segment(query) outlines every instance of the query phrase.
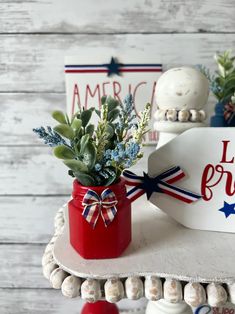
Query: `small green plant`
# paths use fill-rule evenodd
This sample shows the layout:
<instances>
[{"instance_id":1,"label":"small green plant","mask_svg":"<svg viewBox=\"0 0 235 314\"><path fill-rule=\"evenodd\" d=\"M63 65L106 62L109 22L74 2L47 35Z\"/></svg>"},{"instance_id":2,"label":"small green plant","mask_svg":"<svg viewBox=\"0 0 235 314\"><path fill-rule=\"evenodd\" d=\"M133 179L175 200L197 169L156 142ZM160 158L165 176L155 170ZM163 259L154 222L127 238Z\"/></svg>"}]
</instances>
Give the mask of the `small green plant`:
<instances>
[{"instance_id":1,"label":"small green plant","mask_svg":"<svg viewBox=\"0 0 235 314\"><path fill-rule=\"evenodd\" d=\"M217 69L213 75L211 75L210 71L206 68L201 65L200 70L205 74L208 79L210 83L210 88L212 92L215 96L219 102L224 103L230 102L232 97L235 92L235 67L234 65L235 57L231 55L231 51L226 51L222 53L215 55L215 60L217 65Z\"/></svg>"},{"instance_id":2,"label":"small green plant","mask_svg":"<svg viewBox=\"0 0 235 314\"><path fill-rule=\"evenodd\" d=\"M62 159L64 164L69 168L69 175L76 177L81 184L85 186L107 186L117 182L123 170L135 164L143 155L141 151L141 146L150 116L150 104L146 105L144 110L136 118L132 96L128 95L122 103L110 97L103 97L101 100L101 111L91 108L87 110L83 109L78 112L70 119L67 115L60 111L53 111L52 116L59 124L52 129L51 127L44 128L44 127L33 129L34 132L50 146L54 147L54 154L57 158ZM93 114L98 114L98 122L96 126L90 122Z\"/></svg>"}]
</instances>

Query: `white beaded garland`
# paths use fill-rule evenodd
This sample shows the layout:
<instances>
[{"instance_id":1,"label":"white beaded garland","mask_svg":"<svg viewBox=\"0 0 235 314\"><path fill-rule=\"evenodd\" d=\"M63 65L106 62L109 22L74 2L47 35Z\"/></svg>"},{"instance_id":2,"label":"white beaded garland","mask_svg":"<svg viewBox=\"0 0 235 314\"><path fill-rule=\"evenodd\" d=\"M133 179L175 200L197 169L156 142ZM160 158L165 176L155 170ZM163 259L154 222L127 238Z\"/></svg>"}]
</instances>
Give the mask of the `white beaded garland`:
<instances>
[{"instance_id":1,"label":"white beaded garland","mask_svg":"<svg viewBox=\"0 0 235 314\"><path fill-rule=\"evenodd\" d=\"M56 225L56 223L60 223L64 222L64 220L63 213L59 213L55 216L54 221Z\"/></svg>"},{"instance_id":2,"label":"white beaded garland","mask_svg":"<svg viewBox=\"0 0 235 314\"><path fill-rule=\"evenodd\" d=\"M59 226L59 225L55 227L55 233L57 236L61 234L62 234L64 227L64 225Z\"/></svg>"},{"instance_id":3,"label":"white beaded garland","mask_svg":"<svg viewBox=\"0 0 235 314\"><path fill-rule=\"evenodd\" d=\"M204 110L197 110L193 109L189 110L184 110L168 109L170 110L157 109L155 113L154 112L154 116L157 122L161 121L161 122L165 121L174 122L204 122L206 118L206 114Z\"/></svg>"},{"instance_id":4,"label":"white beaded garland","mask_svg":"<svg viewBox=\"0 0 235 314\"><path fill-rule=\"evenodd\" d=\"M50 252L52 252L54 245L54 243L49 242L46 247L45 249L45 253Z\"/></svg>"},{"instance_id":5,"label":"white beaded garland","mask_svg":"<svg viewBox=\"0 0 235 314\"><path fill-rule=\"evenodd\" d=\"M234 304L235 304L235 283L228 285L227 287L229 295L229 301Z\"/></svg>"},{"instance_id":6,"label":"white beaded garland","mask_svg":"<svg viewBox=\"0 0 235 314\"><path fill-rule=\"evenodd\" d=\"M207 116L205 111L203 110L199 110L199 121L203 122L204 121L206 120Z\"/></svg>"},{"instance_id":7,"label":"white beaded garland","mask_svg":"<svg viewBox=\"0 0 235 314\"><path fill-rule=\"evenodd\" d=\"M56 289L60 289L64 280L68 275L68 273L67 273L63 270L59 268L58 268L54 270L53 271L50 276L50 282L53 288Z\"/></svg>"},{"instance_id":8,"label":"white beaded garland","mask_svg":"<svg viewBox=\"0 0 235 314\"><path fill-rule=\"evenodd\" d=\"M57 266L54 262L50 262L50 263L44 265L43 268L43 274L45 278L49 280L51 274L54 270L58 268L58 264Z\"/></svg>"},{"instance_id":9,"label":"white beaded garland","mask_svg":"<svg viewBox=\"0 0 235 314\"><path fill-rule=\"evenodd\" d=\"M125 287L127 298L132 300L136 300L142 298L144 294L143 282L142 281L139 277L130 277L126 279L125 283Z\"/></svg>"},{"instance_id":10,"label":"white beaded garland","mask_svg":"<svg viewBox=\"0 0 235 314\"><path fill-rule=\"evenodd\" d=\"M190 111L189 109L190 115L190 121L192 122L196 122L200 120L200 116L199 111L192 109Z\"/></svg>"},{"instance_id":11,"label":"white beaded garland","mask_svg":"<svg viewBox=\"0 0 235 314\"><path fill-rule=\"evenodd\" d=\"M88 302L93 303L101 299L101 292L100 283L98 280L92 279L88 279L84 281L81 286L81 294L82 298Z\"/></svg>"},{"instance_id":12,"label":"white beaded garland","mask_svg":"<svg viewBox=\"0 0 235 314\"><path fill-rule=\"evenodd\" d=\"M167 113L166 116L167 120L172 122L177 121L177 117L178 115L176 110L174 109L169 109L168 111L167 109Z\"/></svg>"},{"instance_id":13,"label":"white beaded garland","mask_svg":"<svg viewBox=\"0 0 235 314\"><path fill-rule=\"evenodd\" d=\"M58 236L58 235L55 234L51 239L49 243L53 245L54 245L55 242Z\"/></svg>"},{"instance_id":14,"label":"white beaded garland","mask_svg":"<svg viewBox=\"0 0 235 314\"><path fill-rule=\"evenodd\" d=\"M167 111L162 109L158 109L154 114L154 116L157 122L158 121L165 121L166 119L166 113Z\"/></svg>"},{"instance_id":15,"label":"white beaded garland","mask_svg":"<svg viewBox=\"0 0 235 314\"><path fill-rule=\"evenodd\" d=\"M145 296L148 300L153 301L161 300L163 292L162 289L162 284L161 279L155 276L147 276L145 280Z\"/></svg>"},{"instance_id":16,"label":"white beaded garland","mask_svg":"<svg viewBox=\"0 0 235 314\"><path fill-rule=\"evenodd\" d=\"M61 289L63 295L69 298L74 298L80 296L81 279L75 276L71 275L67 277L66 277L62 284Z\"/></svg>"},{"instance_id":17,"label":"white beaded garland","mask_svg":"<svg viewBox=\"0 0 235 314\"><path fill-rule=\"evenodd\" d=\"M111 303L115 303L119 301L124 298L124 289L123 285L121 281L117 279L108 279L105 283L104 287L105 295L106 300Z\"/></svg>"},{"instance_id":18,"label":"white beaded garland","mask_svg":"<svg viewBox=\"0 0 235 314\"><path fill-rule=\"evenodd\" d=\"M63 232L64 226L64 220L60 219L56 220L55 221L55 235L57 236Z\"/></svg>"},{"instance_id":19,"label":"white beaded garland","mask_svg":"<svg viewBox=\"0 0 235 314\"><path fill-rule=\"evenodd\" d=\"M199 283L188 283L184 288L184 299L186 303L193 307L197 307L201 305L206 303L206 293L204 287Z\"/></svg>"},{"instance_id":20,"label":"white beaded garland","mask_svg":"<svg viewBox=\"0 0 235 314\"><path fill-rule=\"evenodd\" d=\"M63 226L64 224L64 219L63 210L64 210L62 207L62 211L58 211L54 219L54 226L57 227L58 225Z\"/></svg>"},{"instance_id":21,"label":"white beaded garland","mask_svg":"<svg viewBox=\"0 0 235 314\"><path fill-rule=\"evenodd\" d=\"M178 120L181 122L187 122L189 120L190 114L188 110L180 110L178 113Z\"/></svg>"},{"instance_id":22,"label":"white beaded garland","mask_svg":"<svg viewBox=\"0 0 235 314\"><path fill-rule=\"evenodd\" d=\"M215 307L220 306L225 304L227 300L227 295L226 291L223 287L222 285L216 283L212 283L207 286L207 296L208 304L213 307Z\"/></svg>"},{"instance_id":23,"label":"white beaded garland","mask_svg":"<svg viewBox=\"0 0 235 314\"><path fill-rule=\"evenodd\" d=\"M49 263L53 262L54 258L53 260L53 256L52 251L50 251L48 252L43 254L42 261L42 266L43 266Z\"/></svg>"},{"instance_id":24,"label":"white beaded garland","mask_svg":"<svg viewBox=\"0 0 235 314\"><path fill-rule=\"evenodd\" d=\"M180 282L178 280L172 279L167 278L165 282L163 287L164 295L165 300L169 301L171 303L177 303L181 301L182 299L182 286Z\"/></svg>"},{"instance_id":25,"label":"white beaded garland","mask_svg":"<svg viewBox=\"0 0 235 314\"><path fill-rule=\"evenodd\" d=\"M62 218L60 219L55 220L55 228L62 228L64 226L64 222Z\"/></svg>"}]
</instances>

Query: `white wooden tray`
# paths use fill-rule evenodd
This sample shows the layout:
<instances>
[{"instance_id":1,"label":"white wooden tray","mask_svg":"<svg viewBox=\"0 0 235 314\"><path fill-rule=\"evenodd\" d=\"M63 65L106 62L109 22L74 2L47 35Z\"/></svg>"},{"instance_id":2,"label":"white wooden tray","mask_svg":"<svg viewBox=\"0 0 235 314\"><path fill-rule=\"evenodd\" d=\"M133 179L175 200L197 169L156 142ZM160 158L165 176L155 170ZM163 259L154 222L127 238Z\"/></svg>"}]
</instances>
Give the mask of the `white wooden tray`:
<instances>
[{"instance_id":1,"label":"white wooden tray","mask_svg":"<svg viewBox=\"0 0 235 314\"><path fill-rule=\"evenodd\" d=\"M85 260L70 246L67 219L67 206L65 209L65 228L63 233L57 238L54 248L54 257L57 264L67 271L76 276L87 278L104 279L116 277L123 278L123 277L155 275L159 277L166 277L189 281L235 283L235 267L233 267L235 259L235 234L191 230L182 226L154 207L143 198L133 203L133 222L132 241L130 245L121 257L116 259L92 260Z\"/></svg>"},{"instance_id":2,"label":"white wooden tray","mask_svg":"<svg viewBox=\"0 0 235 314\"><path fill-rule=\"evenodd\" d=\"M59 211L55 219L56 233L46 248L42 263L45 277L50 280L54 288L61 289L63 294L70 297L80 296L89 301L95 301L104 297L111 302L116 302L123 298L136 299L144 296L150 300L157 300L163 297L170 302L179 302L183 299L192 306L197 306L202 303L208 302L211 306L217 306L226 302L228 298L231 302L235 304L235 269L234 265L235 255L235 235L227 233L193 230L185 228L147 202L144 196L133 204L133 238L131 244L121 257L116 259L96 260L86 260L79 256L69 243L67 217L67 205ZM65 228L63 228L65 217Z\"/></svg>"}]
</instances>

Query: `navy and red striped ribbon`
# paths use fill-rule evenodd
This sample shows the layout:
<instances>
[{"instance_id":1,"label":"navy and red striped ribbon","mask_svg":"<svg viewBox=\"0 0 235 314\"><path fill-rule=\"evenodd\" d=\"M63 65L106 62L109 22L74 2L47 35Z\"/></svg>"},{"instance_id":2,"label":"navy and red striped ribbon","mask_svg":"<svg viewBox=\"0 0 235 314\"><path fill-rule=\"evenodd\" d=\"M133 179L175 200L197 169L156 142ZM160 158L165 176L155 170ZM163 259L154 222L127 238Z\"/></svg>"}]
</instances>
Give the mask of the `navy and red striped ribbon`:
<instances>
[{"instance_id":1,"label":"navy and red striped ribbon","mask_svg":"<svg viewBox=\"0 0 235 314\"><path fill-rule=\"evenodd\" d=\"M65 66L65 73L109 73L109 67L108 69L109 64L96 64L84 65L68 64L66 65ZM124 64L118 63L118 72L122 73L133 72L162 72L162 64Z\"/></svg>"},{"instance_id":2,"label":"navy and red striped ribbon","mask_svg":"<svg viewBox=\"0 0 235 314\"><path fill-rule=\"evenodd\" d=\"M224 114L225 120L226 120L228 124L230 124L235 115L235 104L234 104L230 102L230 103L225 104L224 109Z\"/></svg>"},{"instance_id":3,"label":"navy and red striped ribbon","mask_svg":"<svg viewBox=\"0 0 235 314\"><path fill-rule=\"evenodd\" d=\"M144 173L144 176L138 176L130 171L126 170L123 172L123 176L127 185L134 186L127 194L127 198L132 202L142 195L146 193L148 200L153 192L163 193L180 200L186 203L191 203L196 201L200 199L202 196L178 187L171 185L184 177L185 177L185 172L178 166L176 166L171 168L157 176L153 178L149 177L148 175Z\"/></svg>"}]
</instances>

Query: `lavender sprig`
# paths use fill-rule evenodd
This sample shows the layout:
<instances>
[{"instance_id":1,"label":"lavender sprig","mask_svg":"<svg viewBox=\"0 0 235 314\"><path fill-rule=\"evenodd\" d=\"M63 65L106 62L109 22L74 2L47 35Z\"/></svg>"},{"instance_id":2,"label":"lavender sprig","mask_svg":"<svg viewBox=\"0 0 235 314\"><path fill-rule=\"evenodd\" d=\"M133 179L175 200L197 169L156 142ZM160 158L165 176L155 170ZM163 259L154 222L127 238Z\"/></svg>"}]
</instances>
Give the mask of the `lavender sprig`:
<instances>
[{"instance_id":1,"label":"lavender sprig","mask_svg":"<svg viewBox=\"0 0 235 314\"><path fill-rule=\"evenodd\" d=\"M34 132L38 135L40 139L43 139L45 144L49 145L51 147L59 146L60 145L64 145L69 146L66 142L57 132L53 131L51 127L49 126L48 125L46 129L43 127L38 128L34 128L33 131Z\"/></svg>"},{"instance_id":2,"label":"lavender sprig","mask_svg":"<svg viewBox=\"0 0 235 314\"><path fill-rule=\"evenodd\" d=\"M117 144L115 148L116 149L111 150L111 149L106 150L105 155L104 153L104 158L103 163L104 161L105 166L112 166L121 170L128 168L136 163L138 159L142 157L140 153L140 144L137 143L132 140L127 141L129 142L122 142Z\"/></svg>"},{"instance_id":3,"label":"lavender sprig","mask_svg":"<svg viewBox=\"0 0 235 314\"><path fill-rule=\"evenodd\" d=\"M123 140L126 136L129 130L136 124L134 121L136 117L133 98L131 94L130 94L125 97L123 104L120 103L120 113L118 118L118 122L115 123L115 128L118 138L119 142L123 141Z\"/></svg>"},{"instance_id":4,"label":"lavender sprig","mask_svg":"<svg viewBox=\"0 0 235 314\"><path fill-rule=\"evenodd\" d=\"M220 93L221 93L222 89L217 80L216 79L215 75L213 75L211 74L209 69L202 65L197 65L196 68L199 69L200 72L205 75L209 82L209 86L210 90L214 95L219 97Z\"/></svg>"}]
</instances>

